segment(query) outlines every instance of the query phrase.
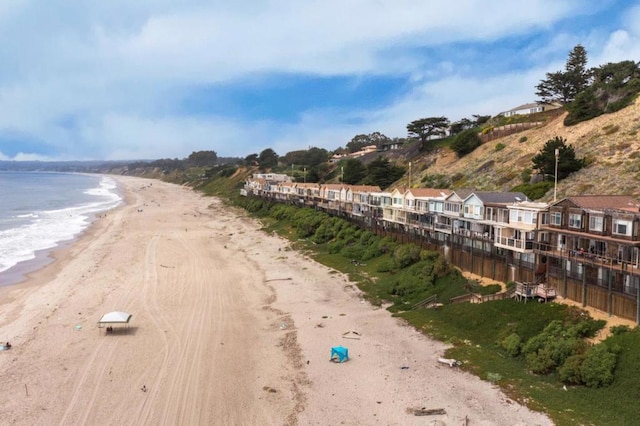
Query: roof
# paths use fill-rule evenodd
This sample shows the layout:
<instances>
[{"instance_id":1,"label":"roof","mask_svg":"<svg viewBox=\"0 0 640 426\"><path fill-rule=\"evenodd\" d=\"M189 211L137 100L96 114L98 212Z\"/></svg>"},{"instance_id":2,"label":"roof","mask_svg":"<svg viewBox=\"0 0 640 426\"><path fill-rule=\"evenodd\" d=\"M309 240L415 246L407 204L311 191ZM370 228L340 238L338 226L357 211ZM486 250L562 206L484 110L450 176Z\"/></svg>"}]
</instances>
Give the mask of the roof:
<instances>
[{"instance_id":1,"label":"roof","mask_svg":"<svg viewBox=\"0 0 640 426\"><path fill-rule=\"evenodd\" d=\"M448 189L426 188L412 188L406 191L410 193L415 197L445 197L449 195L452 191Z\"/></svg>"},{"instance_id":2,"label":"roof","mask_svg":"<svg viewBox=\"0 0 640 426\"><path fill-rule=\"evenodd\" d=\"M545 210L549 207L548 203L541 202L524 201L520 202L519 202L512 205L508 205L507 208L525 209L536 210Z\"/></svg>"},{"instance_id":3,"label":"roof","mask_svg":"<svg viewBox=\"0 0 640 426\"><path fill-rule=\"evenodd\" d=\"M470 189L457 189L459 190L455 190L448 195L447 194L447 199L449 200L455 197L459 198L461 200L467 199L466 198L474 192Z\"/></svg>"},{"instance_id":4,"label":"roof","mask_svg":"<svg viewBox=\"0 0 640 426\"><path fill-rule=\"evenodd\" d=\"M495 192L477 191L472 192L485 204L489 203L502 204L510 204L515 202L526 201L530 200L525 194L521 192Z\"/></svg>"},{"instance_id":5,"label":"roof","mask_svg":"<svg viewBox=\"0 0 640 426\"><path fill-rule=\"evenodd\" d=\"M128 313L119 311L116 311L105 314L97 323L128 323L132 315Z\"/></svg>"},{"instance_id":6,"label":"roof","mask_svg":"<svg viewBox=\"0 0 640 426\"><path fill-rule=\"evenodd\" d=\"M544 106L547 104L540 103L534 102L536 103L529 103L521 105L518 106L507 111L506 112L516 111L534 108L540 106Z\"/></svg>"},{"instance_id":7,"label":"roof","mask_svg":"<svg viewBox=\"0 0 640 426\"><path fill-rule=\"evenodd\" d=\"M547 103L543 102L533 102L531 103L526 103L502 112L499 114L505 114L505 113L521 111L526 110L530 110L537 107L542 107L546 110L554 110L562 107L563 105L557 102L551 102Z\"/></svg>"},{"instance_id":8,"label":"roof","mask_svg":"<svg viewBox=\"0 0 640 426\"><path fill-rule=\"evenodd\" d=\"M320 186L320 184L316 183L312 183L296 182L295 185L296 187L301 188L319 188Z\"/></svg>"},{"instance_id":9,"label":"roof","mask_svg":"<svg viewBox=\"0 0 640 426\"><path fill-rule=\"evenodd\" d=\"M564 198L575 205L580 208L596 210L614 209L630 211L631 212L640 212L640 202L632 197L627 195L585 195L583 196L574 196Z\"/></svg>"},{"instance_id":10,"label":"roof","mask_svg":"<svg viewBox=\"0 0 640 426\"><path fill-rule=\"evenodd\" d=\"M381 190L379 186L363 185L351 185L347 187L353 192L380 192Z\"/></svg>"},{"instance_id":11,"label":"roof","mask_svg":"<svg viewBox=\"0 0 640 426\"><path fill-rule=\"evenodd\" d=\"M322 184L321 187L322 189L333 190L340 190L344 188L346 186L342 184Z\"/></svg>"}]
</instances>

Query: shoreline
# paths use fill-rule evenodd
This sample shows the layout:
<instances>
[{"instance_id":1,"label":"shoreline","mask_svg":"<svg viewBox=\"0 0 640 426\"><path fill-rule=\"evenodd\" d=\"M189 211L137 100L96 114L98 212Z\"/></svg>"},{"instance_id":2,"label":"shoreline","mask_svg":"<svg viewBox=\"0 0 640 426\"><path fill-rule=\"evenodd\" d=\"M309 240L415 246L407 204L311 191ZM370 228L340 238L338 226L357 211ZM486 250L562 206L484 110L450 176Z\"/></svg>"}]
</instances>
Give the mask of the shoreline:
<instances>
[{"instance_id":1,"label":"shoreline","mask_svg":"<svg viewBox=\"0 0 640 426\"><path fill-rule=\"evenodd\" d=\"M10 298L13 292L21 293L30 288L39 286L56 276L72 258L74 252L81 251L95 236L103 230L103 225L99 223L99 218L94 218L87 227L73 238L62 242L54 247L36 251L36 258L21 262L1 273L2 281L0 288L0 307L3 303L4 298ZM126 201L123 196L122 204L108 211L114 211L126 207Z\"/></svg>"},{"instance_id":2,"label":"shoreline","mask_svg":"<svg viewBox=\"0 0 640 426\"><path fill-rule=\"evenodd\" d=\"M117 186L115 192L121 199L118 205L110 209L88 214L88 223L86 227L70 239L58 242L55 246L49 248L38 250L34 252L34 258L21 261L4 271L0 272L0 293L6 287L16 286L28 281L39 271L57 262L59 258L65 258L64 252L68 250L86 235L91 232L91 228L95 226L105 213L117 210L127 204L126 196L121 187L118 180L114 176L108 175L98 175L86 173L59 172L63 174L76 174L88 176L100 176L112 178L116 181ZM45 172L48 173L59 173L57 172Z\"/></svg>"},{"instance_id":3,"label":"shoreline","mask_svg":"<svg viewBox=\"0 0 640 426\"><path fill-rule=\"evenodd\" d=\"M206 198L188 188L157 181L119 176L127 203L109 211L107 217L96 221L70 246L56 253L56 261L33 273L24 283L0 289L0 340L11 340L12 350L0 352L0 371L5 381L0 391L5 421L12 424L286 424L424 424L424 419L407 412L413 407L442 408L447 413L429 418L453 425L466 418L482 424L552 424L547 417L511 401L490 383L437 362L446 347L392 317L387 311L366 303L358 289L346 276L313 261L291 248L289 241L260 231L260 223L212 198ZM108 335L95 324L100 316L116 309L133 314L130 326ZM340 364L328 362L332 345L348 346L350 361ZM345 338L345 332L358 332L354 339Z\"/></svg>"}]
</instances>

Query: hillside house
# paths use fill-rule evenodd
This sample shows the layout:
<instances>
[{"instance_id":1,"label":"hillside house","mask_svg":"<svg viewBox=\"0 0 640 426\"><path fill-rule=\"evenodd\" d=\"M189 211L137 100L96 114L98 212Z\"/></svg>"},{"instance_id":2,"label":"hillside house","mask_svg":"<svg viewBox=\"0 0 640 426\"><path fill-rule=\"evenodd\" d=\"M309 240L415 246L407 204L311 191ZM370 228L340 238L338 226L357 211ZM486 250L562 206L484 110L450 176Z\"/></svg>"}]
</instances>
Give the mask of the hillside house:
<instances>
[{"instance_id":1,"label":"hillside house","mask_svg":"<svg viewBox=\"0 0 640 426\"><path fill-rule=\"evenodd\" d=\"M535 103L529 103L521 105L507 111L502 112L498 115L501 115L507 117L518 115L527 115L541 112L545 111L554 110L562 107L562 105L554 103L548 104L537 102Z\"/></svg>"}]
</instances>

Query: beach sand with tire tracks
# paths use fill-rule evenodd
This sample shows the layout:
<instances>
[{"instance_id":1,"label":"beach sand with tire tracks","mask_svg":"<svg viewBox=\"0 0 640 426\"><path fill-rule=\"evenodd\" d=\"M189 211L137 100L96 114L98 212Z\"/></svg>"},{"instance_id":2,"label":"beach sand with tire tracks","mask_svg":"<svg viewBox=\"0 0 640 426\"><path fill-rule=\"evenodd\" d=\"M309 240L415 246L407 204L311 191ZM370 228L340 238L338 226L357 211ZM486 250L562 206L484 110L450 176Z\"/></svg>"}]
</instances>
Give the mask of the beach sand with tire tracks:
<instances>
[{"instance_id":1,"label":"beach sand with tire tracks","mask_svg":"<svg viewBox=\"0 0 640 426\"><path fill-rule=\"evenodd\" d=\"M287 240L262 232L258 222L214 199L177 185L133 177L117 177L128 203L99 217L77 241L55 253L55 261L33 273L23 283L0 288L0 340L10 340L12 349L0 352L2 423L20 425L267 425L416 425L421 424L472 425L550 425L550 419L512 401L488 382L438 362L447 346L419 333L385 311L364 301L358 289L346 277L291 249ZM112 334L97 326L98 319L109 311L125 311L133 314L129 327L115 326ZM350 360L343 363L329 362L332 345L348 347ZM415 416L415 409L443 409L443 415Z\"/></svg>"}]
</instances>

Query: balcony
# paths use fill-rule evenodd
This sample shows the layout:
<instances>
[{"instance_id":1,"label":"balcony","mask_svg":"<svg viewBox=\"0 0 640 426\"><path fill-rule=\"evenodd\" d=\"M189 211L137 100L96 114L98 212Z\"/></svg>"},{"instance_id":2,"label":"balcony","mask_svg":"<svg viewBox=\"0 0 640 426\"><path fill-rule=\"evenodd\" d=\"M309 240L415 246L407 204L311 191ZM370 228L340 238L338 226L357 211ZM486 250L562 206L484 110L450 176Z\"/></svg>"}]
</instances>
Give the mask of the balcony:
<instances>
[{"instance_id":1,"label":"balcony","mask_svg":"<svg viewBox=\"0 0 640 426\"><path fill-rule=\"evenodd\" d=\"M497 237L495 241L495 246L498 247L510 249L522 252L529 251L533 251L534 241L530 240L522 239L518 239L511 237Z\"/></svg>"},{"instance_id":2,"label":"balcony","mask_svg":"<svg viewBox=\"0 0 640 426\"><path fill-rule=\"evenodd\" d=\"M452 233L452 225L448 224L436 223L434 225L435 230L439 232L450 234Z\"/></svg>"}]
</instances>

